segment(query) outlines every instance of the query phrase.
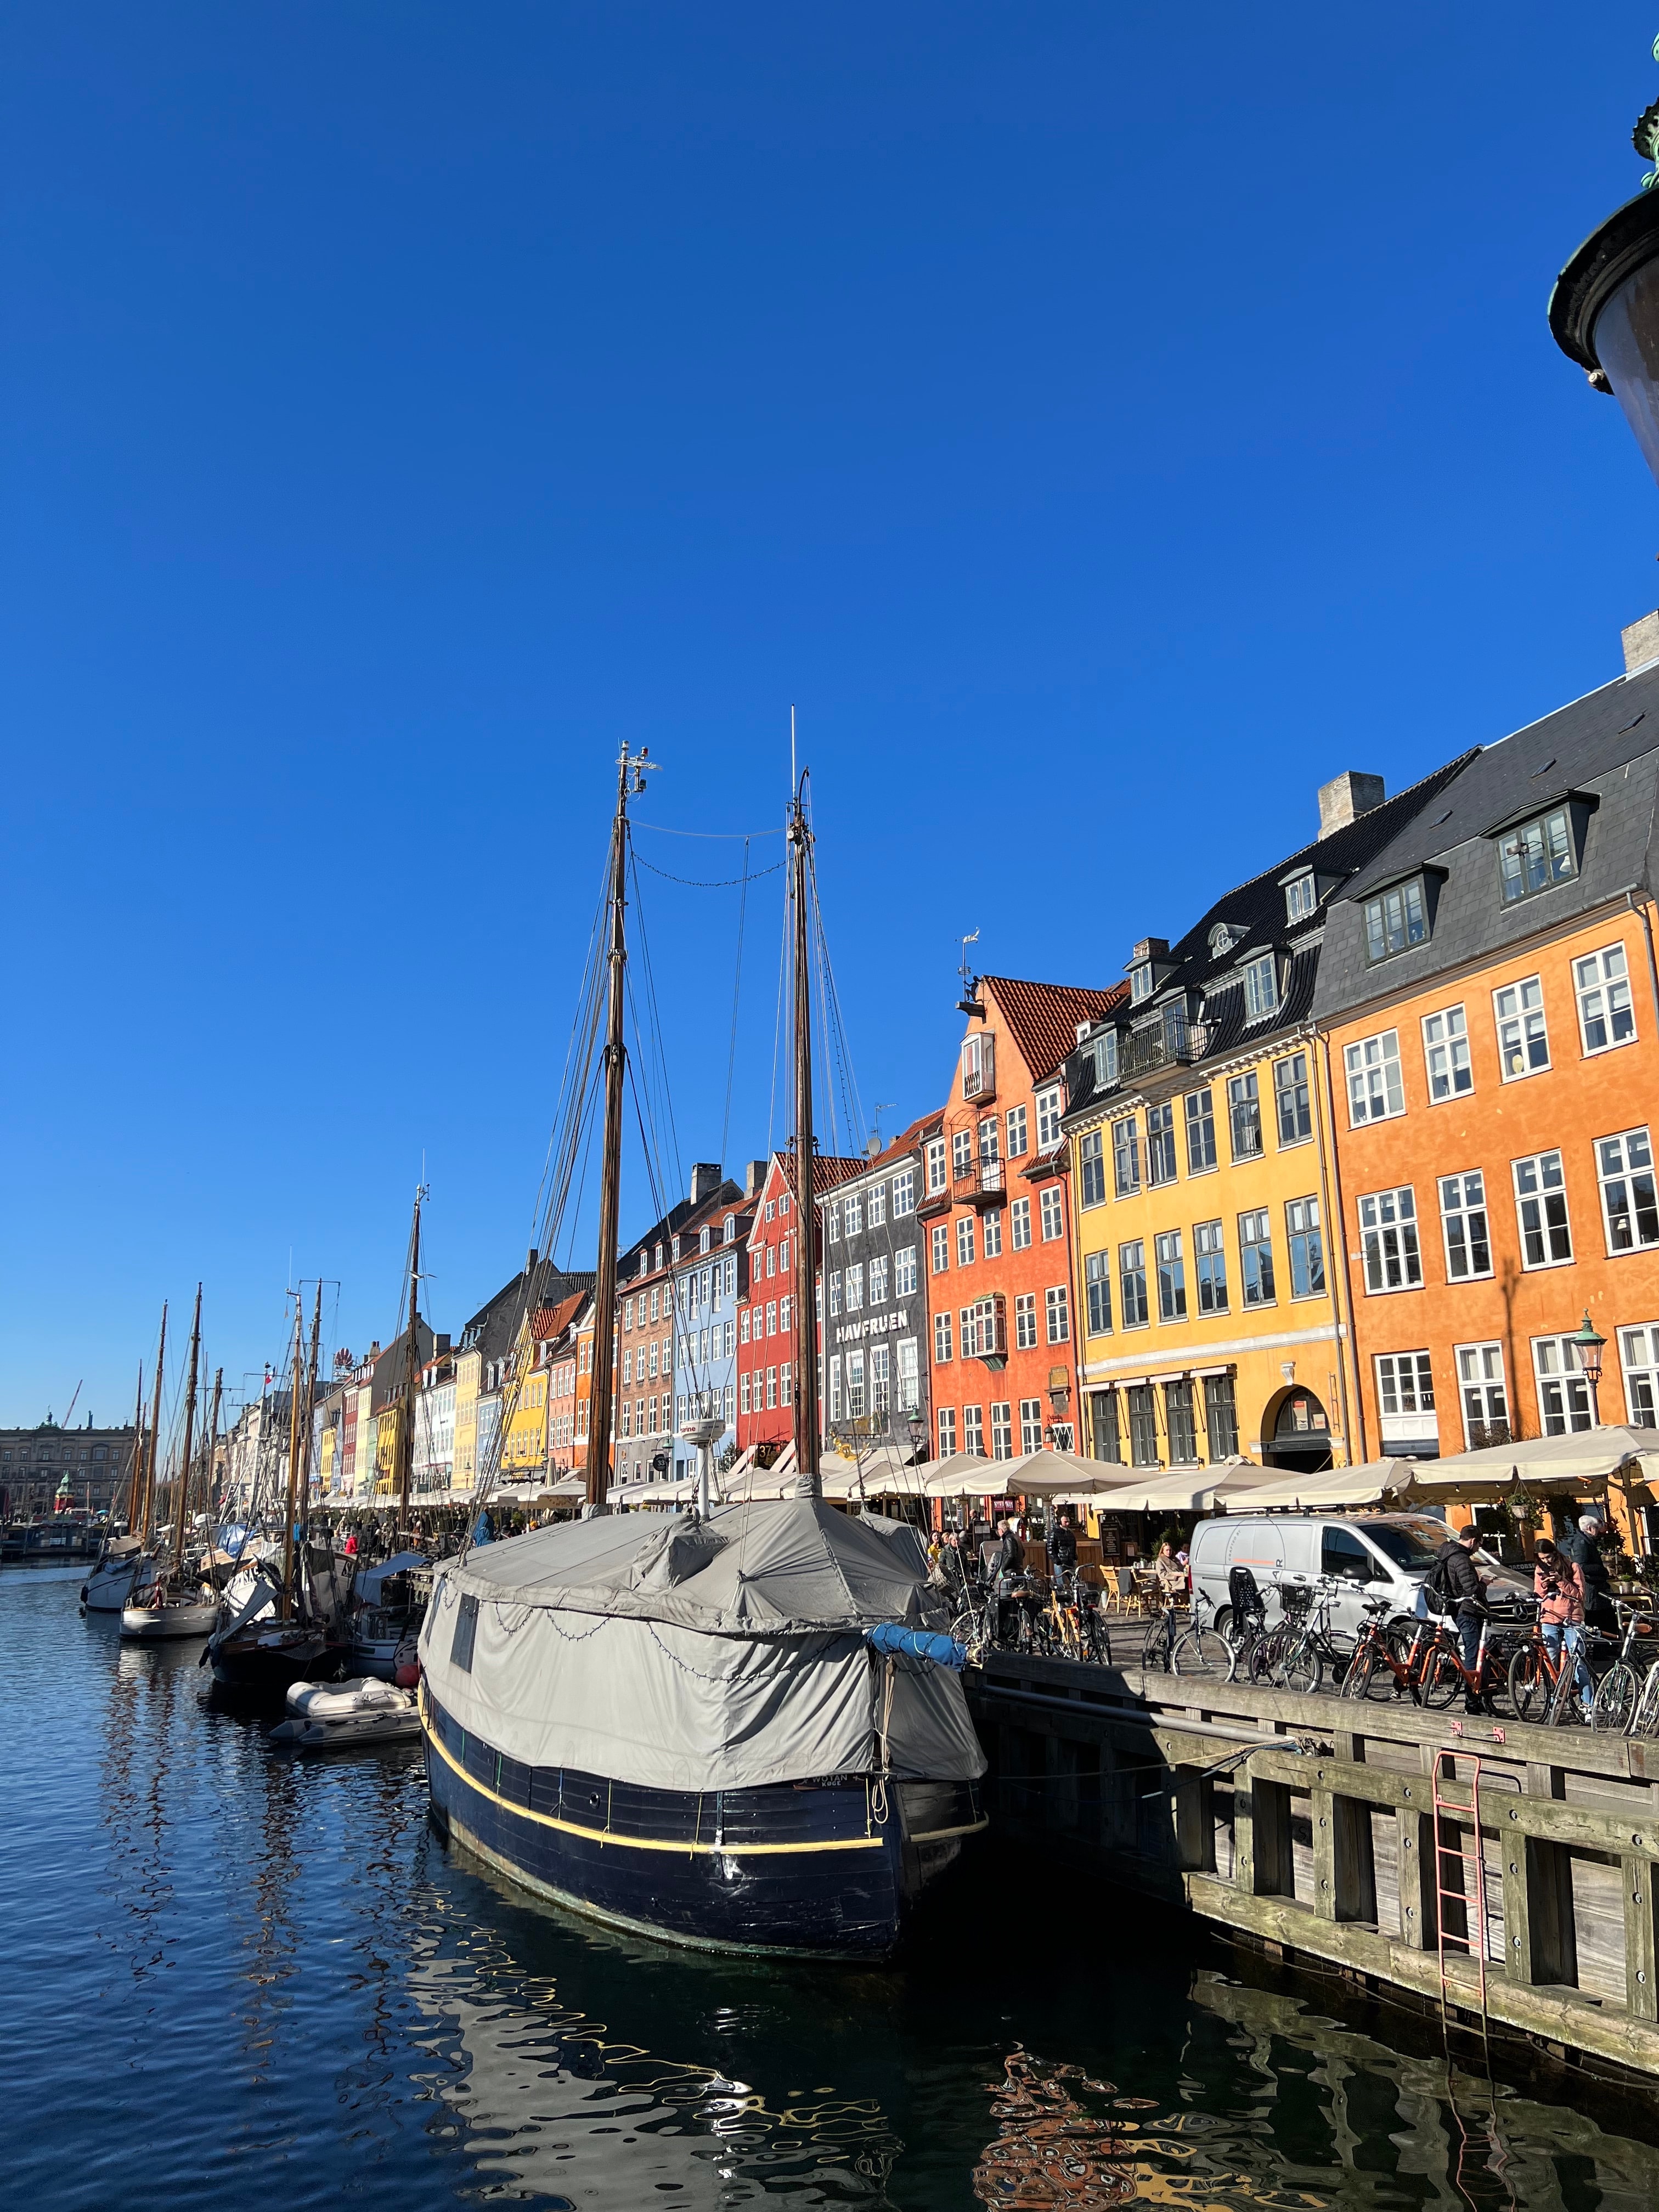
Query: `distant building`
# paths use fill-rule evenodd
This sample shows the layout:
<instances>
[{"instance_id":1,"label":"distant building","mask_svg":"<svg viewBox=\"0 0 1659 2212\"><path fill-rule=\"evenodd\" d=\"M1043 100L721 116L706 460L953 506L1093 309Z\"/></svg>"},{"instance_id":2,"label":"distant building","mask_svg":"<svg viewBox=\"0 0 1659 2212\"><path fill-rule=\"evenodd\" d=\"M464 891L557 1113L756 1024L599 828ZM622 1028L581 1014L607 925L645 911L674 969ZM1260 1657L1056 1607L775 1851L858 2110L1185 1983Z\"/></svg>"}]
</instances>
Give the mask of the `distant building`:
<instances>
[{"instance_id":1,"label":"distant building","mask_svg":"<svg viewBox=\"0 0 1659 2212\"><path fill-rule=\"evenodd\" d=\"M118 1496L124 1504L135 1437L131 1424L118 1428L61 1428L49 1417L37 1427L0 1430L0 1518L21 1520L50 1515L60 1496L76 1510L108 1511Z\"/></svg>"},{"instance_id":2,"label":"distant building","mask_svg":"<svg viewBox=\"0 0 1659 2212\"><path fill-rule=\"evenodd\" d=\"M796 1218L793 1199L795 1163L792 1153L775 1151L765 1167L748 1242L749 1285L738 1306L738 1442L740 1447L781 1448L793 1438L794 1364L798 1357L794 1271ZM866 1158L823 1155L814 1161L813 1189L821 1196L870 1165Z\"/></svg>"},{"instance_id":3,"label":"distant building","mask_svg":"<svg viewBox=\"0 0 1659 2212\"><path fill-rule=\"evenodd\" d=\"M674 1399L671 1474L677 1477L696 1469L697 1449L678 1433L690 1421L716 1418L724 1426L714 1446L717 1458L736 1442L738 1321L740 1297L746 1290L746 1238L754 1221L766 1164L756 1161L750 1167L747 1190L732 1181L723 1181L695 1207L674 1238ZM718 1168L698 1171L718 1177Z\"/></svg>"}]
</instances>

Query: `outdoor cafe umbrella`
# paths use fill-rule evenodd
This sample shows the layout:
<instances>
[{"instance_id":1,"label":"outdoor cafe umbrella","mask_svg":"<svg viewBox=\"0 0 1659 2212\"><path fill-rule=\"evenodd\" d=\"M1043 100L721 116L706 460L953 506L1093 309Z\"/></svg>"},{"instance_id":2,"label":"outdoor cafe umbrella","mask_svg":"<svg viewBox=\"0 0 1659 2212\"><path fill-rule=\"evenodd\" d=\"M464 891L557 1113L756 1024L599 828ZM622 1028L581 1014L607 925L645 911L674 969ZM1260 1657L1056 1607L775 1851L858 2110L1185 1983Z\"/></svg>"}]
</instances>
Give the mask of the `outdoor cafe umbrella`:
<instances>
[{"instance_id":1,"label":"outdoor cafe umbrella","mask_svg":"<svg viewBox=\"0 0 1659 2212\"><path fill-rule=\"evenodd\" d=\"M1659 1489L1659 1430L1615 1425L1488 1447L1437 1461L1416 1463L1413 1469L1413 1495L1415 1502L1494 1503L1512 1496L1517 1486L1544 1495L1606 1496L1609 1485L1616 1480L1624 1494L1633 1538L1637 1531L1632 1494L1637 1488Z\"/></svg>"}]
</instances>

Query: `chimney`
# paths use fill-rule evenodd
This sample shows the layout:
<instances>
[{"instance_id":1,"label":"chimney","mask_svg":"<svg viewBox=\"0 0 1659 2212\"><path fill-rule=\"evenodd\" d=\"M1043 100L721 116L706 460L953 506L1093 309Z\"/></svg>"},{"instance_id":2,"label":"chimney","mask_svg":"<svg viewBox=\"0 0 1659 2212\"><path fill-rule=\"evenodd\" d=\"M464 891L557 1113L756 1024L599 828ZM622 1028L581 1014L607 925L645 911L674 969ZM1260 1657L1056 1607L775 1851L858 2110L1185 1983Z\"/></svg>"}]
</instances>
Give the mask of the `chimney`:
<instances>
[{"instance_id":1,"label":"chimney","mask_svg":"<svg viewBox=\"0 0 1659 2212\"><path fill-rule=\"evenodd\" d=\"M538 1248L532 1247L528 1249L525 1270L526 1274L532 1273L537 1267L539 1256Z\"/></svg>"},{"instance_id":2,"label":"chimney","mask_svg":"<svg viewBox=\"0 0 1659 2212\"><path fill-rule=\"evenodd\" d=\"M696 1163L692 1166L690 1194L692 1204L700 1203L714 1195L720 1188L723 1179L720 1164Z\"/></svg>"},{"instance_id":3,"label":"chimney","mask_svg":"<svg viewBox=\"0 0 1659 2212\"><path fill-rule=\"evenodd\" d=\"M1621 631L1626 675L1632 675L1659 660L1659 610L1646 615Z\"/></svg>"},{"instance_id":4,"label":"chimney","mask_svg":"<svg viewBox=\"0 0 1659 2212\"><path fill-rule=\"evenodd\" d=\"M751 1160L747 1165L745 1182L745 1196L757 1197L762 1189L766 1177L768 1164L765 1160Z\"/></svg>"},{"instance_id":5,"label":"chimney","mask_svg":"<svg viewBox=\"0 0 1659 2212\"><path fill-rule=\"evenodd\" d=\"M1319 788L1320 839L1327 838L1383 802L1386 796L1385 781L1377 775L1352 770L1344 772Z\"/></svg>"}]
</instances>

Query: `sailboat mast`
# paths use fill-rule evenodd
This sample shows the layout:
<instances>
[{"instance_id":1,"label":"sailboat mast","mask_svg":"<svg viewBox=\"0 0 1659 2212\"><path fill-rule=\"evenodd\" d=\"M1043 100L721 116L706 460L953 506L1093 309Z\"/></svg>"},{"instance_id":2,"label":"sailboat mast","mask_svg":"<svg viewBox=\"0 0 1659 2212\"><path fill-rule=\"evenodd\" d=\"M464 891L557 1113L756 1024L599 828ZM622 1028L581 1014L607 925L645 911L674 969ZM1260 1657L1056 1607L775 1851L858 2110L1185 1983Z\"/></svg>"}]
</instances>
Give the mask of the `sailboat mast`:
<instances>
[{"instance_id":1,"label":"sailboat mast","mask_svg":"<svg viewBox=\"0 0 1659 2212\"><path fill-rule=\"evenodd\" d=\"M168 1306L164 1300L153 1390L152 1405L145 1463L142 1528L137 1531L143 1541L148 1544L154 1512L156 1463Z\"/></svg>"},{"instance_id":2,"label":"sailboat mast","mask_svg":"<svg viewBox=\"0 0 1659 2212\"><path fill-rule=\"evenodd\" d=\"M308 1525L311 1508L311 1483L313 1432L313 1413L315 1406L319 1355L321 1290L323 1282L319 1278L315 1294L311 1334L307 1362L302 1443L302 1462L300 1486L305 1519Z\"/></svg>"},{"instance_id":3,"label":"sailboat mast","mask_svg":"<svg viewBox=\"0 0 1659 2212\"><path fill-rule=\"evenodd\" d=\"M585 1474L589 1509L603 1507L609 1487L611 1433L613 1402L621 1157L626 1049L623 1030L626 963L625 906L629 797L644 790L647 748L633 757L624 743L618 763L617 801L612 835L607 1024L605 1053L605 1108L592 1376L590 1388L588 1450Z\"/></svg>"},{"instance_id":4,"label":"sailboat mast","mask_svg":"<svg viewBox=\"0 0 1659 2212\"><path fill-rule=\"evenodd\" d=\"M398 1528L404 1531L408 1526L415 1436L415 1416L420 1364L417 1336L421 1212L425 1185L416 1187L409 1250L408 1284L408 1322L398 1454L399 1468L399 1500Z\"/></svg>"},{"instance_id":5,"label":"sailboat mast","mask_svg":"<svg viewBox=\"0 0 1659 2212\"><path fill-rule=\"evenodd\" d=\"M290 1390L290 1434L283 1535L283 1585L280 1617L285 1621L294 1618L295 1522L297 1508L300 1450L300 1405L303 1380L303 1313L296 1294Z\"/></svg>"},{"instance_id":6,"label":"sailboat mast","mask_svg":"<svg viewBox=\"0 0 1659 2212\"><path fill-rule=\"evenodd\" d=\"M138 1364L132 1451L130 1458L126 1516L128 1534L142 1534L138 1528L137 1518L141 1503L145 1442L143 1408L143 1360Z\"/></svg>"},{"instance_id":7,"label":"sailboat mast","mask_svg":"<svg viewBox=\"0 0 1659 2212\"><path fill-rule=\"evenodd\" d=\"M793 1074L794 1078L795 1325L796 1371L793 1391L793 1431L798 1474L797 1496L821 1498L818 1371L816 1335L816 1225L811 1016L810 859L812 839L804 802L805 771L792 799L787 833L793 932Z\"/></svg>"},{"instance_id":8,"label":"sailboat mast","mask_svg":"<svg viewBox=\"0 0 1659 2212\"><path fill-rule=\"evenodd\" d=\"M190 1344L183 1437L179 1474L173 1498L175 1574L182 1574L198 1390L202 1285L198 1282L195 1302Z\"/></svg>"},{"instance_id":9,"label":"sailboat mast","mask_svg":"<svg viewBox=\"0 0 1659 2212\"><path fill-rule=\"evenodd\" d=\"M204 1500L209 1517L208 1567L210 1582L217 1589L216 1558L219 1547L219 1503L215 1494L214 1473L222 1407L222 1367L216 1370L207 1437L205 1440L204 1480Z\"/></svg>"}]
</instances>

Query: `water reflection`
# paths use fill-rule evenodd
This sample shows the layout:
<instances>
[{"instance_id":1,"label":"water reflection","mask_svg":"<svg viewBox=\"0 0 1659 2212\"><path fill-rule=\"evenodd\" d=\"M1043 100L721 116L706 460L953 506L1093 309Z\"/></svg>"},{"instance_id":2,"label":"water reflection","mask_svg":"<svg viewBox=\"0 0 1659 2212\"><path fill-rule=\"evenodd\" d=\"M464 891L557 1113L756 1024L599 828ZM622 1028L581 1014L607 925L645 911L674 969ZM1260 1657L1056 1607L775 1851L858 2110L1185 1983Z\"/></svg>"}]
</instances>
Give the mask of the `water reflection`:
<instances>
[{"instance_id":1,"label":"water reflection","mask_svg":"<svg viewBox=\"0 0 1659 2212\"><path fill-rule=\"evenodd\" d=\"M1079 2092L1097 2099L1110 2096L1113 2085L1090 2078L1078 2065L1045 2063L1018 2049L1006 2057L1004 2079L991 2110L1000 2130L972 2175L974 2193L983 2203L1016 2208L1016 2212L1038 2212L1038 2209L1065 2204L1075 2212L1095 2212L1121 2204L1136 2194L1135 2177L1124 2154L1122 2122L1095 2113L1079 2101ZM1137 2106L1152 2100L1121 2100L1119 2104Z\"/></svg>"}]
</instances>

